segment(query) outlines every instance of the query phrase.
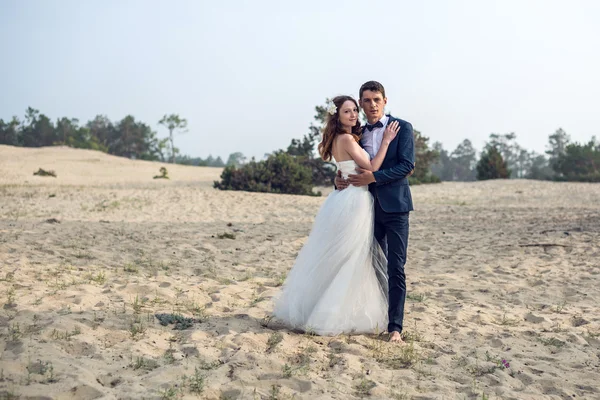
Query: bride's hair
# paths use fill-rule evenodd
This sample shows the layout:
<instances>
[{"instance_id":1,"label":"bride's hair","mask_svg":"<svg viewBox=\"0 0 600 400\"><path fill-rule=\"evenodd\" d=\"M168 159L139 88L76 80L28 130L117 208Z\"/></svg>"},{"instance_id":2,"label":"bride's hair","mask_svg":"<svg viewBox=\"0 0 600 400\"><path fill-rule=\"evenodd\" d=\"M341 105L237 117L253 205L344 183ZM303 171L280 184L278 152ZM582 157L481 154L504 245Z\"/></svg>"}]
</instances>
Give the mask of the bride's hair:
<instances>
[{"instance_id":1,"label":"bride's hair","mask_svg":"<svg viewBox=\"0 0 600 400\"><path fill-rule=\"evenodd\" d=\"M357 110L359 109L358 105L355 99L349 96L336 96L332 101L336 108L335 114L328 113L325 127L323 129L323 137L321 142L318 146L318 150L323 160L330 161L332 157L332 148L335 137L339 134L348 133L339 121L339 109L348 100L352 101L356 106ZM358 121L350 133L357 142L361 139L362 132L360 124Z\"/></svg>"}]
</instances>

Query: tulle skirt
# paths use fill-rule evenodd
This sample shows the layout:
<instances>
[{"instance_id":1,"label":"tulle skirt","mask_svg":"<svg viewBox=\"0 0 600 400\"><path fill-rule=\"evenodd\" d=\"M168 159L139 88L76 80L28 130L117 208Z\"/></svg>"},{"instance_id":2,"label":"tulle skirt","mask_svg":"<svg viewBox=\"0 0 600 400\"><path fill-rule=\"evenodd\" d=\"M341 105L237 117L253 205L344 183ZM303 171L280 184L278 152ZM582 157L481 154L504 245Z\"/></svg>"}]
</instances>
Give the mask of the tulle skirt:
<instances>
[{"instance_id":1,"label":"tulle skirt","mask_svg":"<svg viewBox=\"0 0 600 400\"><path fill-rule=\"evenodd\" d=\"M387 324L387 286L386 259L373 234L374 216L372 195L364 188L350 186L346 190L332 192L322 205L316 217L310 234L284 284L282 292L275 300L274 316L292 328L323 335L335 335L343 333L372 333L385 331Z\"/></svg>"}]
</instances>

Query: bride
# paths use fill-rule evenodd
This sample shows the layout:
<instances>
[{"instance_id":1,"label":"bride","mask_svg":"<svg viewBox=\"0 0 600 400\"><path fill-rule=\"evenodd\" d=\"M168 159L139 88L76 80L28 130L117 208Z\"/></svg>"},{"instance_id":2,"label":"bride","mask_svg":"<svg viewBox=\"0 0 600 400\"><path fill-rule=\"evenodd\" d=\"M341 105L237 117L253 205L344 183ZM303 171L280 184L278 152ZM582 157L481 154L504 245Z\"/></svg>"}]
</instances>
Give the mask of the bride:
<instances>
[{"instance_id":1,"label":"bride","mask_svg":"<svg viewBox=\"0 0 600 400\"><path fill-rule=\"evenodd\" d=\"M316 216L312 230L284 284L283 290L275 304L274 316L290 327L322 335L335 335L343 333L364 333L385 331L387 324L387 288L386 259L373 234L374 218L373 199L366 186L360 187L350 186L343 190L335 190L327 197ZM380 149L371 161L367 152L360 147L361 128L358 119L359 110L357 102L351 96L338 96L333 99L321 142L318 147L321 157L328 162L333 157L344 178L356 173L357 167L377 172L382 163L390 143L397 135L399 129L397 121L387 126Z\"/></svg>"}]
</instances>

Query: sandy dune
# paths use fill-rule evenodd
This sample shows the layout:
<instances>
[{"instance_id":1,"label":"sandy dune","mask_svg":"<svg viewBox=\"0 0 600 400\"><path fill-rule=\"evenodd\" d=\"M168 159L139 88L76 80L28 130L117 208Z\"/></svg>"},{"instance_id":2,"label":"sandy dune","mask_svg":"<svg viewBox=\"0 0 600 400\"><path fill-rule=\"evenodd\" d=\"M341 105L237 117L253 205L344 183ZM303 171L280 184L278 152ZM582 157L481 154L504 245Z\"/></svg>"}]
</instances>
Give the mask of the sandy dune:
<instances>
[{"instance_id":1,"label":"sandy dune","mask_svg":"<svg viewBox=\"0 0 600 400\"><path fill-rule=\"evenodd\" d=\"M218 399L484 399L600 399L600 310L600 184L505 181L429 185L412 188L416 211L411 215L406 336L410 344L399 349L376 335L321 337L291 332L269 318L273 300L309 232L312 220L324 198L218 191L211 188L221 169L167 165L171 180L152 180L164 164L124 159L93 151L60 148L28 149L0 146L0 398L45 399L156 399L195 398ZM57 178L32 176L39 167L57 172ZM164 327L155 314L169 314L180 321L177 326L161 316Z\"/></svg>"}]
</instances>

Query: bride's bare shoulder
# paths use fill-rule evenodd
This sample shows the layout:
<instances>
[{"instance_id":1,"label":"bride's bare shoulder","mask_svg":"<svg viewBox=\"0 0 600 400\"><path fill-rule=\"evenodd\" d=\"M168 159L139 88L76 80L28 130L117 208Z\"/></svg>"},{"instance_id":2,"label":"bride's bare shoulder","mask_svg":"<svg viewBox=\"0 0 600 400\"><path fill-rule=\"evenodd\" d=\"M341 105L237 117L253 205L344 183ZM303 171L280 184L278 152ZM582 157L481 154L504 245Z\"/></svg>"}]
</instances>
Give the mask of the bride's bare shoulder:
<instances>
[{"instance_id":1,"label":"bride's bare shoulder","mask_svg":"<svg viewBox=\"0 0 600 400\"><path fill-rule=\"evenodd\" d=\"M351 150L352 143L354 140L352 134L341 133L336 136L334 140L333 147L333 155L337 162L350 160L352 159L349 153Z\"/></svg>"},{"instance_id":2,"label":"bride's bare shoulder","mask_svg":"<svg viewBox=\"0 0 600 400\"><path fill-rule=\"evenodd\" d=\"M353 135L346 133L340 133L342 134L338 134L335 139L336 143L343 144L343 145L348 144L352 144L350 143L355 142Z\"/></svg>"}]
</instances>

